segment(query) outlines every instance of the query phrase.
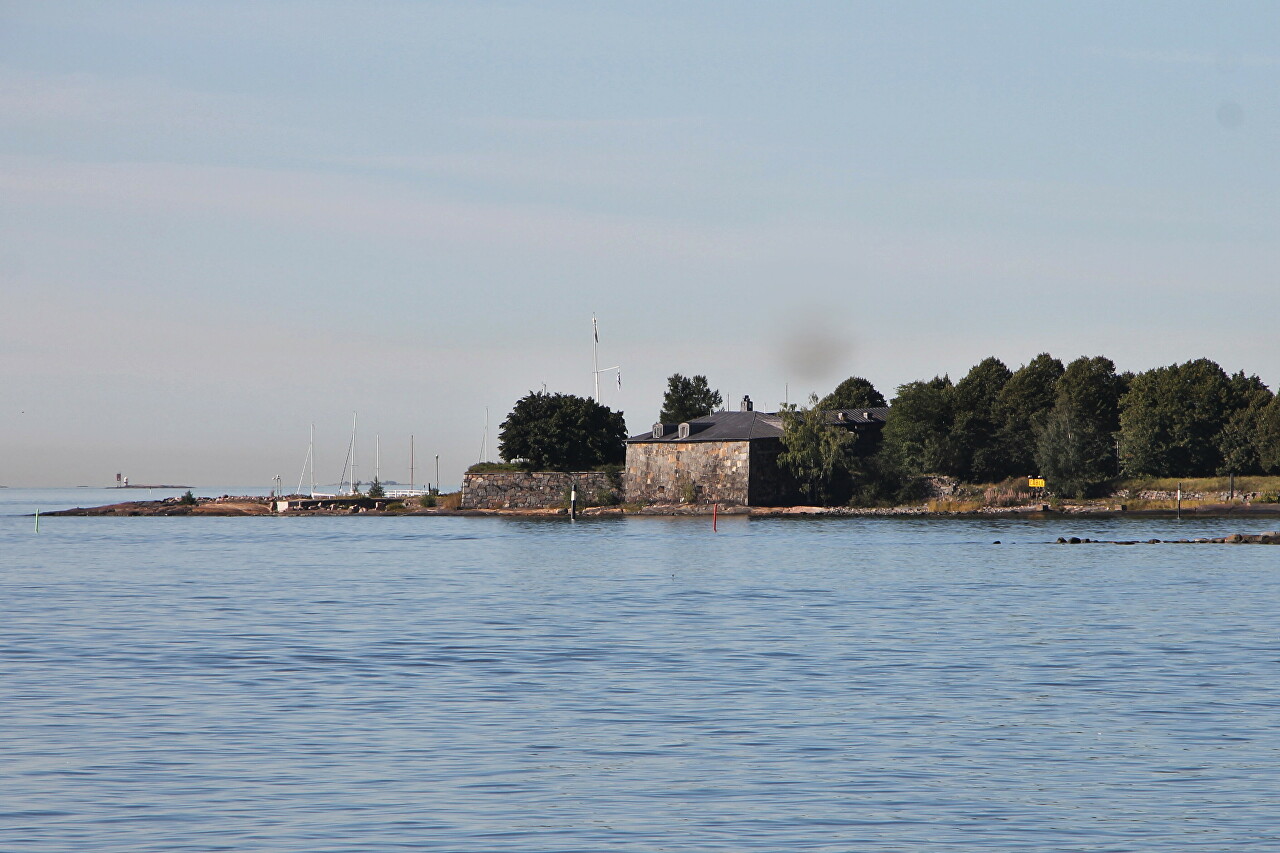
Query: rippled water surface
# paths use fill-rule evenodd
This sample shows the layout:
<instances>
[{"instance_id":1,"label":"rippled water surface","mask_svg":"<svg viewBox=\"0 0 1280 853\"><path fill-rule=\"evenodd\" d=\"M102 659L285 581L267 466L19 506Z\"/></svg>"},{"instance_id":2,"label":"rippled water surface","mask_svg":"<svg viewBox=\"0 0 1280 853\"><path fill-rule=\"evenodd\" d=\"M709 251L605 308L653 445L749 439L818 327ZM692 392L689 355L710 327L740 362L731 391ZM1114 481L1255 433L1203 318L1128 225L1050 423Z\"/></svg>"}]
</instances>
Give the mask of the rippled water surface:
<instances>
[{"instance_id":1,"label":"rippled water surface","mask_svg":"<svg viewBox=\"0 0 1280 853\"><path fill-rule=\"evenodd\" d=\"M0 575L0 849L30 851L742 851L1050 851L1280 850L1280 639L1276 626L1280 548L1260 546L1054 546L1058 535L1138 539L1254 532L1280 527L1279 521L990 521L722 519L715 535L706 519L537 520L449 518L47 518L40 527L14 513L77 503L63 494L2 490Z\"/></svg>"}]
</instances>

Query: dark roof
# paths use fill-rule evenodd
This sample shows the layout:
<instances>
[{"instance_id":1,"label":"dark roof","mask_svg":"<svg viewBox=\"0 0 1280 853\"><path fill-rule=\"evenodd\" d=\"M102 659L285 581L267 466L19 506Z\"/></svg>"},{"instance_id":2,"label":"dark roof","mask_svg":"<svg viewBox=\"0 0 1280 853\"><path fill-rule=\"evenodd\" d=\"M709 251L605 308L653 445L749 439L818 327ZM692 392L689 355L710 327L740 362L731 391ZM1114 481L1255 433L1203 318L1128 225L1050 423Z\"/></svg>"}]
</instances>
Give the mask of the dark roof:
<instances>
[{"instance_id":1,"label":"dark roof","mask_svg":"<svg viewBox=\"0 0 1280 853\"><path fill-rule=\"evenodd\" d=\"M667 424L663 438L654 438L652 431L629 438L628 442L680 442L739 441L766 438L776 438L782 436L782 424L780 415L754 411L719 411L689 421L690 435L686 438L678 438L677 424Z\"/></svg>"},{"instance_id":2,"label":"dark roof","mask_svg":"<svg viewBox=\"0 0 1280 853\"><path fill-rule=\"evenodd\" d=\"M689 421L690 430L687 438L679 437L678 424L664 424L663 438L654 438L652 431L628 438L628 443L663 443L729 441L744 441L768 438L779 438L783 435L781 414L752 411L719 411ZM846 410L832 410L825 413L828 423L855 426L869 424L883 424L889 411L887 407Z\"/></svg>"},{"instance_id":3,"label":"dark roof","mask_svg":"<svg viewBox=\"0 0 1280 853\"><path fill-rule=\"evenodd\" d=\"M825 412L828 423L841 423L864 424L873 423L884 424L889 411L889 407L866 407L868 408L829 410Z\"/></svg>"}]
</instances>

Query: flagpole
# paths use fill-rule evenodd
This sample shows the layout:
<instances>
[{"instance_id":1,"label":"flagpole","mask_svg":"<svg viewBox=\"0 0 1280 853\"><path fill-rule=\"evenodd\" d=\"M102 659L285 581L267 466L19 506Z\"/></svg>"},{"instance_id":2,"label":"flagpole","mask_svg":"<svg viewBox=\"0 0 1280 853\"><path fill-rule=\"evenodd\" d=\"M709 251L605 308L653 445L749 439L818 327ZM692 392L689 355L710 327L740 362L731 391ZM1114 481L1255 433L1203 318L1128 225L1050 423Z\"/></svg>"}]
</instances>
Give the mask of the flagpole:
<instances>
[{"instance_id":1,"label":"flagpole","mask_svg":"<svg viewBox=\"0 0 1280 853\"><path fill-rule=\"evenodd\" d=\"M593 366L594 398L597 405L601 402L599 381L599 377L601 373L613 371L617 371L617 383L620 390L621 388L621 376L620 367L616 366L600 369L598 365L598 344L599 344L597 319L594 313L592 317L593 333Z\"/></svg>"}]
</instances>

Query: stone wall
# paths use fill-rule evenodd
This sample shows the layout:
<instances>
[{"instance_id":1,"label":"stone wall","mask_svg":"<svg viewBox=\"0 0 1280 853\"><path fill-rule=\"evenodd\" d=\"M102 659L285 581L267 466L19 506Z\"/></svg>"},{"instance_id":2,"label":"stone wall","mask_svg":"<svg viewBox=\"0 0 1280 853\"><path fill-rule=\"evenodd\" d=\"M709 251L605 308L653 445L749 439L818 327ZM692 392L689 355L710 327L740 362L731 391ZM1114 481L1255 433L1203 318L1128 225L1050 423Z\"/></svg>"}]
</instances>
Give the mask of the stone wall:
<instances>
[{"instance_id":1,"label":"stone wall","mask_svg":"<svg viewBox=\"0 0 1280 853\"><path fill-rule=\"evenodd\" d=\"M621 497L608 474L597 472L487 472L464 474L460 506L464 509L543 508L566 506L571 485L576 483L579 507L620 501Z\"/></svg>"},{"instance_id":2,"label":"stone wall","mask_svg":"<svg viewBox=\"0 0 1280 853\"><path fill-rule=\"evenodd\" d=\"M1209 492L1189 490L1183 490L1180 497L1185 501L1208 501L1222 503L1233 501L1253 502L1261 496L1256 492L1247 492L1237 488L1234 492L1226 491ZM1127 489L1123 489L1115 493L1115 497L1122 499L1133 499L1155 501L1176 501L1179 493L1175 490L1142 490L1134 492Z\"/></svg>"},{"instance_id":3,"label":"stone wall","mask_svg":"<svg viewBox=\"0 0 1280 853\"><path fill-rule=\"evenodd\" d=\"M723 442L644 442L628 444L626 458L626 501L641 503L675 503L686 502L749 505L751 497L749 489L750 469L750 441L727 441Z\"/></svg>"}]
</instances>

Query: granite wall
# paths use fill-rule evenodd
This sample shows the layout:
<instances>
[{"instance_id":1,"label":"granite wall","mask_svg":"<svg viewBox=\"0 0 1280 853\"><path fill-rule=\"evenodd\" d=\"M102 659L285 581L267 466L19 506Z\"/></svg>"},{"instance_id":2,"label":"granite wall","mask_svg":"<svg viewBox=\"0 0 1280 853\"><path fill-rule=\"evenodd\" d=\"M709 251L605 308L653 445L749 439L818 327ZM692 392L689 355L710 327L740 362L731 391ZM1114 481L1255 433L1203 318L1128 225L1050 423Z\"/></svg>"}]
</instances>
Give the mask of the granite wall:
<instances>
[{"instance_id":1,"label":"granite wall","mask_svg":"<svg viewBox=\"0 0 1280 853\"><path fill-rule=\"evenodd\" d=\"M545 508L566 506L571 486L576 483L580 507L620 502L621 496L609 474L597 472L488 472L464 474L460 506L464 509Z\"/></svg>"},{"instance_id":2,"label":"granite wall","mask_svg":"<svg viewBox=\"0 0 1280 853\"><path fill-rule=\"evenodd\" d=\"M750 505L751 441L701 442L664 442L641 442L628 444L626 459L626 501L640 503L718 503L730 505Z\"/></svg>"}]
</instances>

